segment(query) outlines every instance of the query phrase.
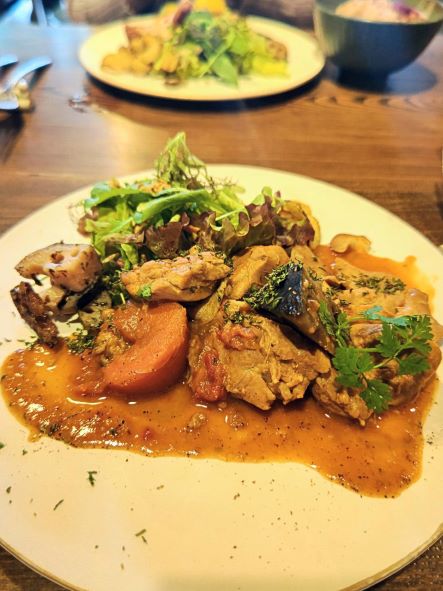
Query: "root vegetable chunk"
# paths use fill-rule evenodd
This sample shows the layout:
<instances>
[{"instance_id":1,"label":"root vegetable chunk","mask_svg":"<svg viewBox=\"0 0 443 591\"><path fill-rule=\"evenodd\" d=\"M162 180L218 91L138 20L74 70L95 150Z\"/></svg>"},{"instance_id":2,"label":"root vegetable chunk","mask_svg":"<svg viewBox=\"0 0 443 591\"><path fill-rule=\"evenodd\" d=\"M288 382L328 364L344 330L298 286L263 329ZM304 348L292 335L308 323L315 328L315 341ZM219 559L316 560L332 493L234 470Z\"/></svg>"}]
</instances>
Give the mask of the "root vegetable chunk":
<instances>
[{"instance_id":1,"label":"root vegetable chunk","mask_svg":"<svg viewBox=\"0 0 443 591\"><path fill-rule=\"evenodd\" d=\"M138 306L131 304L115 311L113 321L118 331L132 345L125 351L116 357L103 369L105 386L112 391L128 395L140 395L161 391L176 383L183 374L186 364L189 335L185 308L176 303L164 303Z\"/></svg>"}]
</instances>

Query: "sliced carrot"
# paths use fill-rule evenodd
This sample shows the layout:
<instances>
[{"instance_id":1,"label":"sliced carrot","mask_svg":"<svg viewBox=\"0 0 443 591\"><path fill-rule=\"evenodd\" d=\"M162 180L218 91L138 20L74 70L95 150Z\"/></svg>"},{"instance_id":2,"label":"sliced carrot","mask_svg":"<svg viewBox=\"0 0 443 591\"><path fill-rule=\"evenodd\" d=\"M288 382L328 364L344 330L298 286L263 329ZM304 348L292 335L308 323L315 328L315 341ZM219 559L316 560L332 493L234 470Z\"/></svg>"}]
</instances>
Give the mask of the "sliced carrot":
<instances>
[{"instance_id":1,"label":"sliced carrot","mask_svg":"<svg viewBox=\"0 0 443 591\"><path fill-rule=\"evenodd\" d=\"M186 311L179 303L164 303L138 306L131 304L116 310L113 321L116 327L125 339L133 343L125 352L119 355L103 369L105 383L108 390L130 395L158 392L165 389L178 381L185 370L189 336Z\"/></svg>"}]
</instances>

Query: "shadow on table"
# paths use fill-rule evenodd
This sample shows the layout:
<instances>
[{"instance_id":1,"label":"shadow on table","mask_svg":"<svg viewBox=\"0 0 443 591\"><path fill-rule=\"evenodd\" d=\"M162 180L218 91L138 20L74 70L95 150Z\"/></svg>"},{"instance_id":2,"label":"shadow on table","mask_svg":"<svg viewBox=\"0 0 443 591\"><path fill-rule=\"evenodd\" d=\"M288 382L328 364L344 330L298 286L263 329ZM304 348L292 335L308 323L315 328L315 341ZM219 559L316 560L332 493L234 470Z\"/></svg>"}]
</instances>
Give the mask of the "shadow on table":
<instances>
[{"instance_id":1,"label":"shadow on table","mask_svg":"<svg viewBox=\"0 0 443 591\"><path fill-rule=\"evenodd\" d=\"M0 113L0 162L5 164L12 152L15 144L18 139L20 132L23 127L23 121L21 113L17 111L13 111L9 112L4 112Z\"/></svg>"},{"instance_id":2,"label":"shadow on table","mask_svg":"<svg viewBox=\"0 0 443 591\"><path fill-rule=\"evenodd\" d=\"M88 79L90 86L92 100L99 106L112 110L112 105L106 101L106 95L138 105L145 106L162 110L172 110L186 112L237 112L254 109L263 109L267 107L291 101L304 95L311 91L318 83L323 73L319 73L316 77L302 86L286 92L260 98L236 100L212 101L194 101L166 99L142 95L113 87L98 80L88 74ZM98 89L103 94L99 95L94 93L94 89Z\"/></svg>"},{"instance_id":3,"label":"shadow on table","mask_svg":"<svg viewBox=\"0 0 443 591\"><path fill-rule=\"evenodd\" d=\"M342 71L332 64L328 64L325 70L325 77L344 87L355 90L387 95L402 95L417 94L429 90L434 87L437 82L437 76L430 70L419 63L414 63L408 67L387 77L374 76L374 77L359 75L353 73Z\"/></svg>"}]
</instances>

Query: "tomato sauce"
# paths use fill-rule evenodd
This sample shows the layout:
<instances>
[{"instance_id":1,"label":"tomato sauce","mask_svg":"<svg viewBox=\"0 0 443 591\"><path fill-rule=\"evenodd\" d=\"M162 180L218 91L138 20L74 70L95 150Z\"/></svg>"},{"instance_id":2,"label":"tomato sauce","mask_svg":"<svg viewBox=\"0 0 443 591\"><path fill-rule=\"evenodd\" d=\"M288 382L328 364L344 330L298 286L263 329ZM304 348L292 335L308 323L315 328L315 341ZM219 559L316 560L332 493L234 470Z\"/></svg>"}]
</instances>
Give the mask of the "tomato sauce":
<instances>
[{"instance_id":1,"label":"tomato sauce","mask_svg":"<svg viewBox=\"0 0 443 591\"><path fill-rule=\"evenodd\" d=\"M365 428L346 418L330 415L310 396L284 407L278 403L269 411L261 411L239 400L231 399L220 404L196 402L187 384L179 383L163 393L127 398L123 395L98 393L82 396L78 376L92 377L97 369L96 360L89 354L71 355L64 344L55 350L37 344L33 349L18 350L7 358L2 369L3 394L12 413L29 427L33 437L45 434L79 447L125 448L150 456L180 456L213 458L241 462L297 461L313 467L329 479L365 495L378 496L395 496L420 477L423 447L422 426L432 401L435 381L413 401L371 419ZM411 257L401 264L363 254L345 257L362 269L393 273L412 286L418 272ZM326 264L332 255L321 247L318 253Z\"/></svg>"}]
</instances>

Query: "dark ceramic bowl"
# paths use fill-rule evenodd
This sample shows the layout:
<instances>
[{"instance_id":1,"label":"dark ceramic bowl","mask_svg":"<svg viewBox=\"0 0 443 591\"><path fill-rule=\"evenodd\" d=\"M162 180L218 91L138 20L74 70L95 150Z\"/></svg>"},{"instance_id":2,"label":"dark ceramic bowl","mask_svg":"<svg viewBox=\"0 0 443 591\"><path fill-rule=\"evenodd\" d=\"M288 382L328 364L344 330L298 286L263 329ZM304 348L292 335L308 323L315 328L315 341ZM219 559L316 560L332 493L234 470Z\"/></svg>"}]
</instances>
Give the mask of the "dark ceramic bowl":
<instances>
[{"instance_id":1,"label":"dark ceramic bowl","mask_svg":"<svg viewBox=\"0 0 443 591\"><path fill-rule=\"evenodd\" d=\"M425 22L415 23L396 23L372 22L345 17L335 14L336 7L345 0L316 0L314 11L314 21L316 34L320 45L325 55L340 68L350 74L376 76L384 77L412 63L427 46L438 31L443 21L443 7L436 3L429 17ZM408 5L413 7L419 4L420 0L408 0Z\"/></svg>"}]
</instances>

